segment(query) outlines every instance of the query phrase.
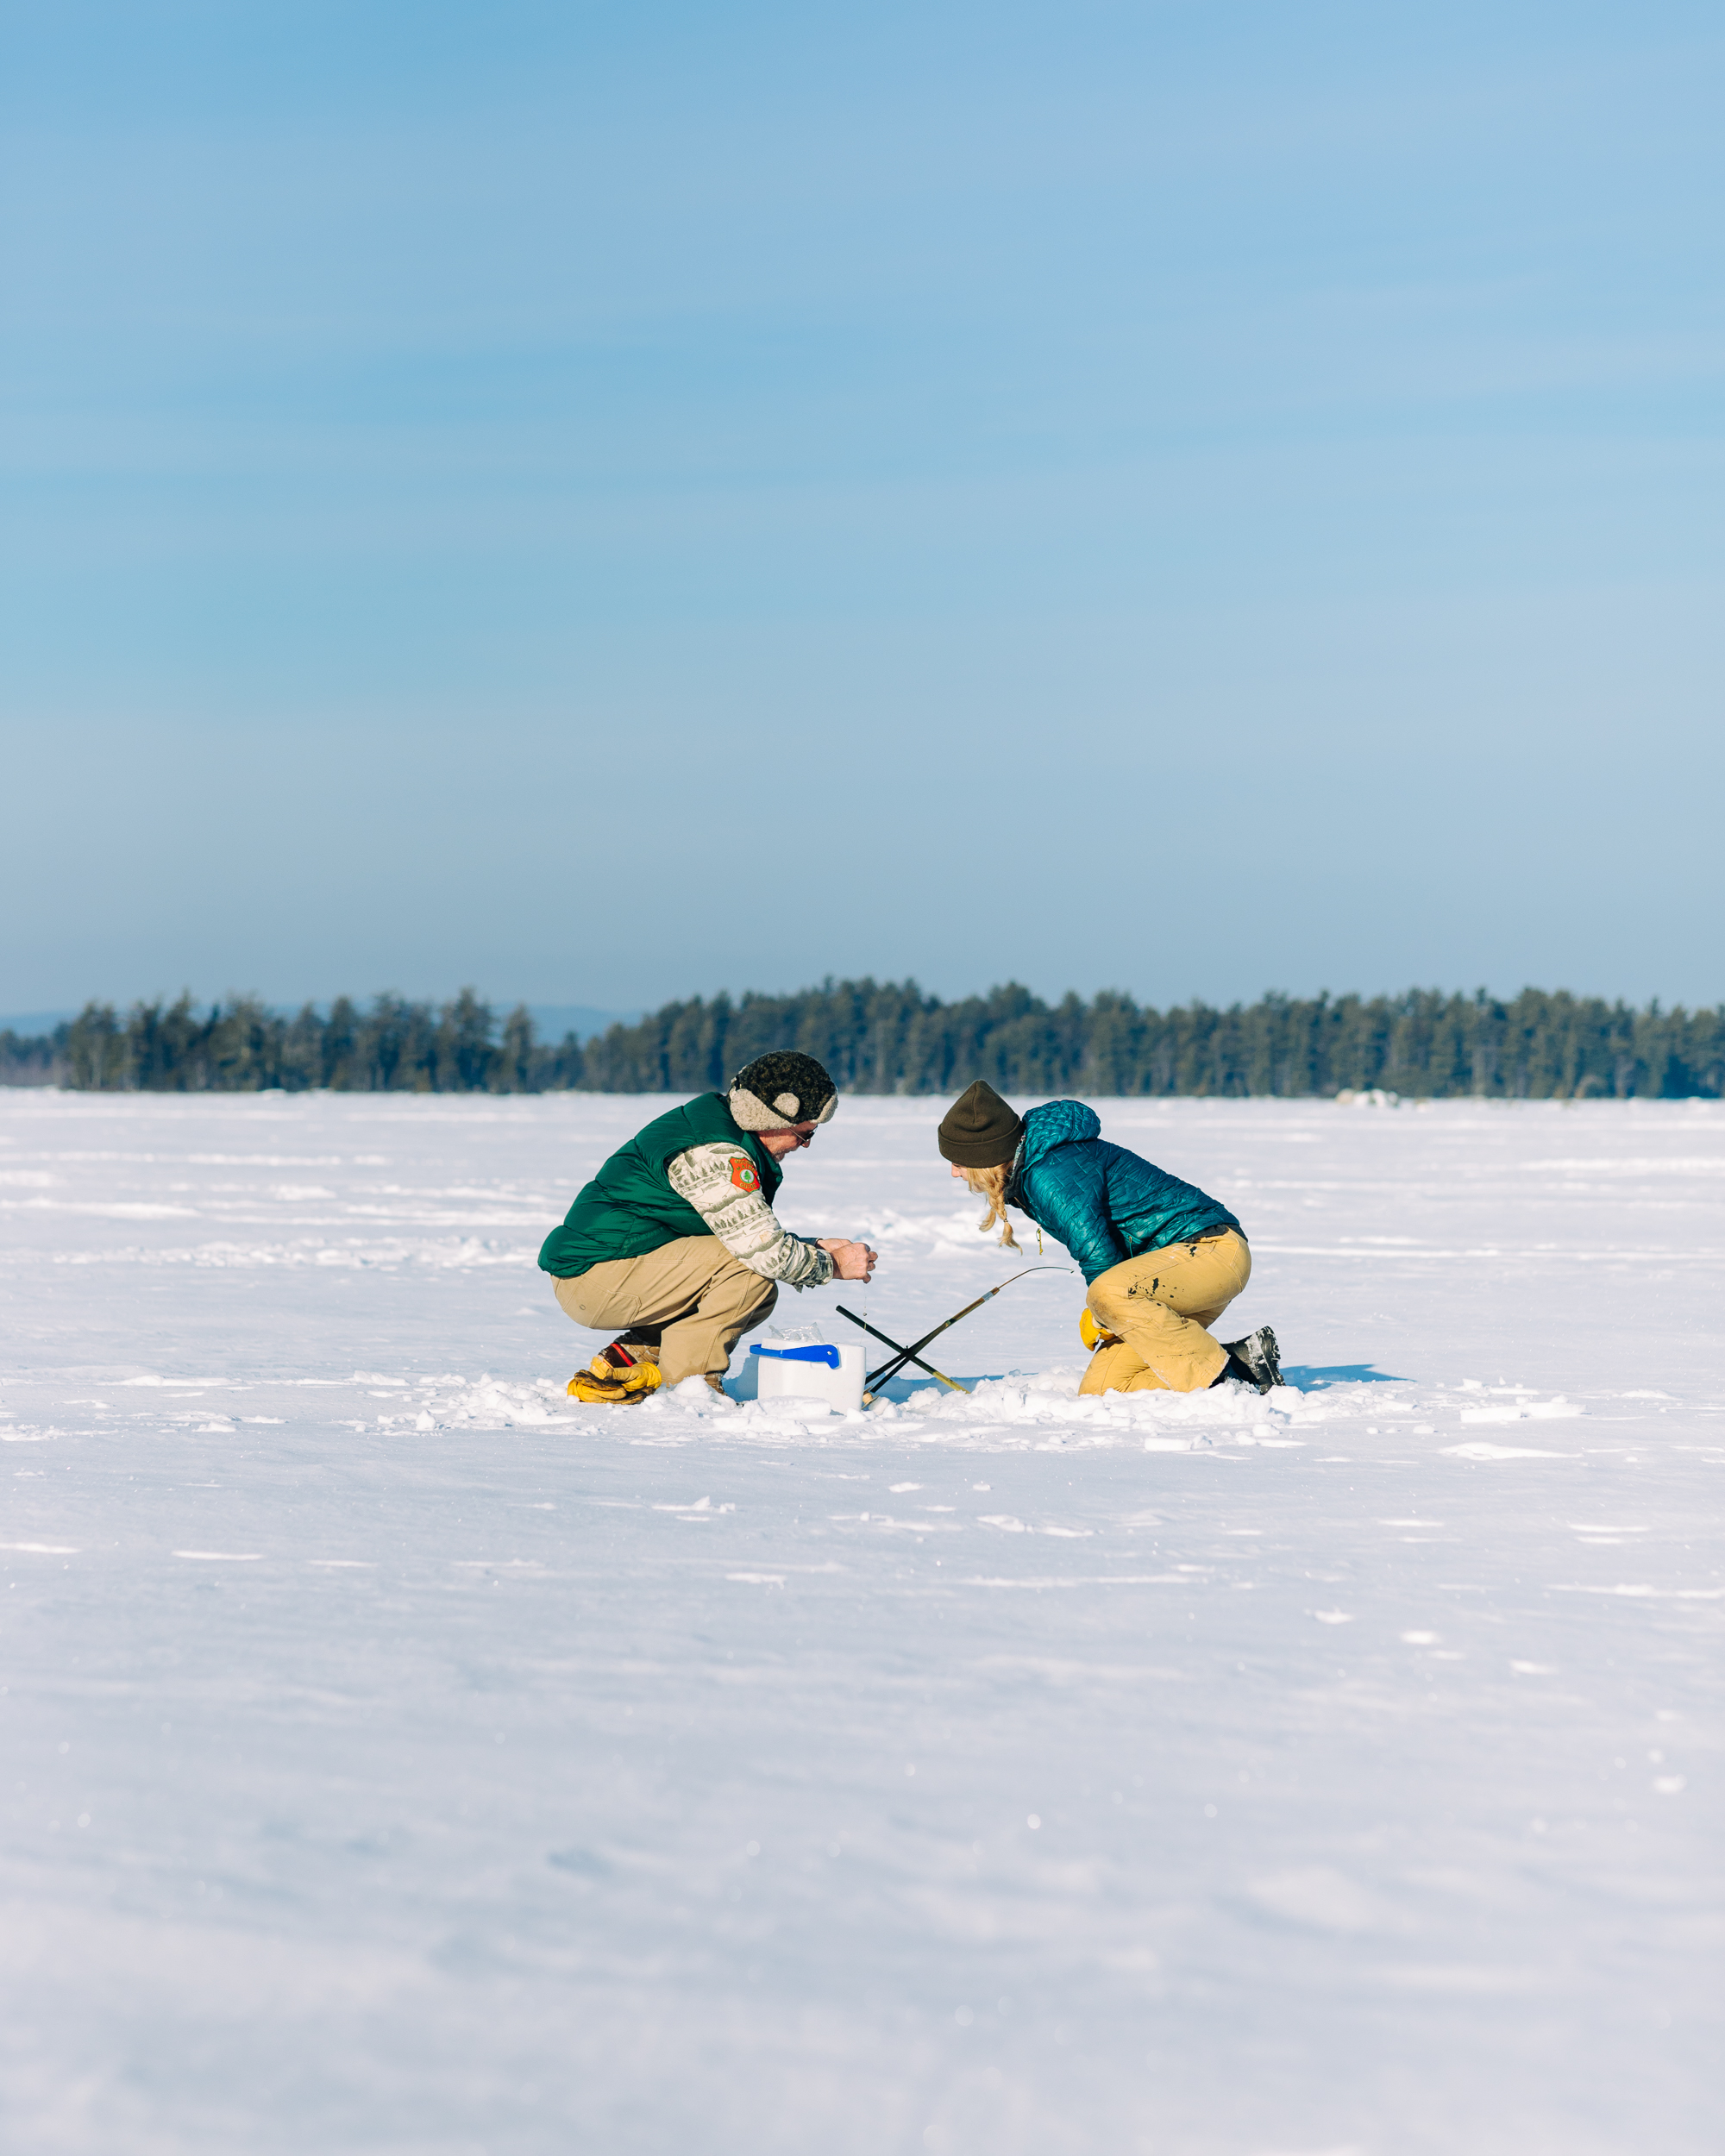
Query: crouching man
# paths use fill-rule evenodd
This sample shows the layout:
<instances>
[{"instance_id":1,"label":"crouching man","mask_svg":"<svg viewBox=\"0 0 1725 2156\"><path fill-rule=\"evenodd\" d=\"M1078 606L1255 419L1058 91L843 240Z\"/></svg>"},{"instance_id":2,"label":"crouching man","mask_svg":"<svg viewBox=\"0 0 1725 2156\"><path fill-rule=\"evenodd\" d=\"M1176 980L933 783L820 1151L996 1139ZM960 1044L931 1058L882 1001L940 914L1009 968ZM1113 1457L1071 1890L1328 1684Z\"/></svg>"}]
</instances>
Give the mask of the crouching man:
<instances>
[{"instance_id":1,"label":"crouching man","mask_svg":"<svg viewBox=\"0 0 1725 2156\"><path fill-rule=\"evenodd\" d=\"M797 1051L776 1051L756 1059L736 1075L726 1093L705 1094L653 1120L605 1163L543 1244L539 1260L565 1313L580 1326L618 1334L567 1388L581 1401L625 1403L696 1375L719 1392L737 1341L772 1313L781 1284L801 1288L871 1277L877 1254L860 1241L801 1238L783 1228L772 1209L786 1156L806 1145L837 1108L837 1087L819 1062Z\"/></svg>"}]
</instances>

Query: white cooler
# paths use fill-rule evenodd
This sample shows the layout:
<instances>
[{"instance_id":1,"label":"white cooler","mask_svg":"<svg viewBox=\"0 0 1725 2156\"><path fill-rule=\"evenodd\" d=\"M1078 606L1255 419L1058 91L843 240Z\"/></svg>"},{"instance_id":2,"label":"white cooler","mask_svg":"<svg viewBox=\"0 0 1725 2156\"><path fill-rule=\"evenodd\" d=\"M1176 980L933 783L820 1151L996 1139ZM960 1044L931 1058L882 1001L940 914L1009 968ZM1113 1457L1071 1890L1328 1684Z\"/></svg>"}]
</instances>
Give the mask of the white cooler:
<instances>
[{"instance_id":1,"label":"white cooler","mask_svg":"<svg viewBox=\"0 0 1725 2156\"><path fill-rule=\"evenodd\" d=\"M757 1376L757 1398L762 1401L787 1398L816 1399L841 1412L861 1411L866 1360L861 1345L834 1345L819 1343L777 1345L756 1342L749 1349Z\"/></svg>"}]
</instances>

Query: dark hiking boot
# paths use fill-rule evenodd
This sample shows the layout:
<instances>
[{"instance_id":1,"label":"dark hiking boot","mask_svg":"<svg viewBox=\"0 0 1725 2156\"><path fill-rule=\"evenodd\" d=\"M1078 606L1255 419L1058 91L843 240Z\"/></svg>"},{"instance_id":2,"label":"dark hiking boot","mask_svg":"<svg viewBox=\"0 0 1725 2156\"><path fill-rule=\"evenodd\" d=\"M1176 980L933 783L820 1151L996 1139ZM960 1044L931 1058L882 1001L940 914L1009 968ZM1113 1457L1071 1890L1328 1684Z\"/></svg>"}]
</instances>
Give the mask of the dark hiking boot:
<instances>
[{"instance_id":1,"label":"dark hiking boot","mask_svg":"<svg viewBox=\"0 0 1725 2156\"><path fill-rule=\"evenodd\" d=\"M1229 1360L1222 1376L1236 1376L1255 1387L1259 1393L1267 1393L1283 1384L1277 1339L1272 1329L1264 1326L1237 1343L1223 1344Z\"/></svg>"}]
</instances>

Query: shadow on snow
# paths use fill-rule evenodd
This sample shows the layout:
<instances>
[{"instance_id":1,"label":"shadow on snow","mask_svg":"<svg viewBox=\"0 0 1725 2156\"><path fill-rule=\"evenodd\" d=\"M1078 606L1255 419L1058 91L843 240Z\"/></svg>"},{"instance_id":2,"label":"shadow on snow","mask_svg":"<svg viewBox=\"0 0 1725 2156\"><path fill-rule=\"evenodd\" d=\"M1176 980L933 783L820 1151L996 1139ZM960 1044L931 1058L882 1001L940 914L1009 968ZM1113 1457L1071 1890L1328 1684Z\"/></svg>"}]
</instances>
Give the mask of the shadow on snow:
<instances>
[{"instance_id":1,"label":"shadow on snow","mask_svg":"<svg viewBox=\"0 0 1725 2156\"><path fill-rule=\"evenodd\" d=\"M1414 1382L1392 1374L1381 1372L1368 1363L1348 1365L1322 1366L1285 1366L1283 1371L1283 1383L1303 1393L1338 1383L1396 1383Z\"/></svg>"}]
</instances>

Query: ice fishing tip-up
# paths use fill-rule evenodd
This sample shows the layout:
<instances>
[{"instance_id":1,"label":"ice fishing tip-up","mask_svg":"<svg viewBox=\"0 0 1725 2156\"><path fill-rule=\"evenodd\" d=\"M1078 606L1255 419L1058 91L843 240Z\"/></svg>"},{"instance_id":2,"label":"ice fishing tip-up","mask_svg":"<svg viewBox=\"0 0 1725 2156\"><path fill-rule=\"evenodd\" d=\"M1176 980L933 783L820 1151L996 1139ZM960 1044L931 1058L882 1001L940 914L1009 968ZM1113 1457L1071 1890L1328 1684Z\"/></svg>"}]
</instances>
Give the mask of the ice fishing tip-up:
<instances>
[{"instance_id":1,"label":"ice fishing tip-up","mask_svg":"<svg viewBox=\"0 0 1725 2156\"><path fill-rule=\"evenodd\" d=\"M964 1393L969 1389L924 1361L920 1351L940 1334L1001 1292L1003 1288L1031 1273L1045 1270L1075 1270L1070 1266L1039 1266L1024 1269L989 1290L942 1322L906 1349L839 1305L838 1313L896 1352L890 1359L865 1377L863 1400L866 1407L878 1394L879 1388L902 1369L906 1363L913 1363L949 1388Z\"/></svg>"}]
</instances>

